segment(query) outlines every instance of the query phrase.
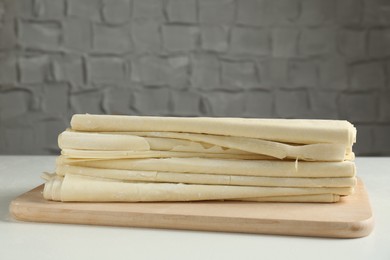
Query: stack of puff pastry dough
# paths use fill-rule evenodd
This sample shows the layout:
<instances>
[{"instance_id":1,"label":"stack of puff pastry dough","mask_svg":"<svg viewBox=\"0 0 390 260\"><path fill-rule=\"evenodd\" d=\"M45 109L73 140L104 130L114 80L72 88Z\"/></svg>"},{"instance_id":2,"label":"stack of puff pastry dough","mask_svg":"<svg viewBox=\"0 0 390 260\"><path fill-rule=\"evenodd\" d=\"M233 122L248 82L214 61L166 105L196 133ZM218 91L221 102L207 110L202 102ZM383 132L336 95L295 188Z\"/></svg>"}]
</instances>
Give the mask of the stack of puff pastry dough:
<instances>
[{"instance_id":1,"label":"stack of puff pastry dough","mask_svg":"<svg viewBox=\"0 0 390 260\"><path fill-rule=\"evenodd\" d=\"M45 199L57 201L114 202L186 201L215 200L271 201L282 202L337 202L343 196L352 194L356 183L354 157L352 146L356 139L356 129L348 121L330 120L262 119L234 118L196 118L87 115L74 115L71 121L71 128L61 133L58 140L62 153L57 160L55 174L45 174L46 181L43 194Z\"/></svg>"}]
</instances>

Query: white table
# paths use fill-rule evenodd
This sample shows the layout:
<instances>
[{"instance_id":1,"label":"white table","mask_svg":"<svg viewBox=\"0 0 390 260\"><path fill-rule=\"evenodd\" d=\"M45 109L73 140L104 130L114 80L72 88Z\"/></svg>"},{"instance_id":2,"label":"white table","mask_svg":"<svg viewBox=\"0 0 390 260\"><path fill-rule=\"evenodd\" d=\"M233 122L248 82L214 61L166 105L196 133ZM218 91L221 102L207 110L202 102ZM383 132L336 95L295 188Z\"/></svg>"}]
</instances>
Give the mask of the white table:
<instances>
[{"instance_id":1,"label":"white table","mask_svg":"<svg viewBox=\"0 0 390 260\"><path fill-rule=\"evenodd\" d=\"M332 239L225 233L185 231L93 226L20 222L13 220L8 214L8 205L12 199L42 183L40 176L43 171L53 171L55 159L53 156L0 156L0 259L95 259L181 259L184 255L186 259L284 259L376 259L390 259L390 158L356 158L358 175L362 178L368 190L374 213L376 223L373 233L367 237L356 239Z\"/></svg>"}]
</instances>

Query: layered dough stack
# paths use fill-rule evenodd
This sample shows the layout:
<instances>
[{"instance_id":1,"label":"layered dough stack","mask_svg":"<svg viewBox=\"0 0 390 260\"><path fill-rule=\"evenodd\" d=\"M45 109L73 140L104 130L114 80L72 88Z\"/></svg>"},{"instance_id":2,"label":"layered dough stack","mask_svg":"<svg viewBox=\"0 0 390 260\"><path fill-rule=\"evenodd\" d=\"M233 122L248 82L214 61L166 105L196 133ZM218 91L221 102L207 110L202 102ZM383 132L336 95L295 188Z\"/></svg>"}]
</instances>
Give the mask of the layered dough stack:
<instances>
[{"instance_id":1,"label":"layered dough stack","mask_svg":"<svg viewBox=\"0 0 390 260\"><path fill-rule=\"evenodd\" d=\"M272 201L283 202L336 202L343 196L352 194L356 183L354 157L352 146L356 139L356 129L348 121L328 120L258 119L230 118L200 118L149 117L97 115L73 115L70 128L59 135L59 144L63 154L57 158L56 173L45 175L46 182L43 194L45 199L59 201L110 202L192 201L213 200Z\"/></svg>"}]
</instances>

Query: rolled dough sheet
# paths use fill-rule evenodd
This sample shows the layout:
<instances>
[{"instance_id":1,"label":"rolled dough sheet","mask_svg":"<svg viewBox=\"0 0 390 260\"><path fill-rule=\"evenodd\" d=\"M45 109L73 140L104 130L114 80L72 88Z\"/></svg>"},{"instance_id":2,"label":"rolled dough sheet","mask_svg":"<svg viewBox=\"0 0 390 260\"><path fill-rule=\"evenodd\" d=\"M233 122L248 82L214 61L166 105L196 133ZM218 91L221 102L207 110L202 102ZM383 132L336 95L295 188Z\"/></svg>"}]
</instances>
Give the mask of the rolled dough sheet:
<instances>
[{"instance_id":1,"label":"rolled dough sheet","mask_svg":"<svg viewBox=\"0 0 390 260\"><path fill-rule=\"evenodd\" d=\"M113 179L121 181L155 182L176 183L199 184L224 185L251 186L282 187L354 187L356 184L356 177L342 178L294 178L272 177L243 176L229 175L204 174L188 173L181 173L154 171L136 171L126 170L104 169L65 165L56 167L56 173L60 176L71 174L94 177Z\"/></svg>"},{"instance_id":2,"label":"rolled dough sheet","mask_svg":"<svg viewBox=\"0 0 390 260\"><path fill-rule=\"evenodd\" d=\"M72 116L71 125L72 129L80 131L105 132L119 131L146 131L179 132L198 133L231 136L256 138L265 140L304 144L321 143L328 143L343 144L350 147L356 140L356 130L353 125L346 121L336 120L309 120L287 119L259 119L237 118L218 118L196 117L192 118L180 117L154 117L99 115L79 115Z\"/></svg>"},{"instance_id":3,"label":"rolled dough sheet","mask_svg":"<svg viewBox=\"0 0 390 260\"><path fill-rule=\"evenodd\" d=\"M289 158L311 161L343 161L346 157L346 147L342 144L329 144L325 143L301 145L291 145L278 142L242 137L222 136L203 134L177 133L173 132L108 132L106 134L115 140L114 137L122 135L132 137L144 138L144 142L149 144L150 150L161 151L166 151L203 152L201 153L217 152L221 154L226 153L249 153L266 155L280 159ZM83 146L77 147L77 143L68 145L64 137L60 147L63 149L72 149L83 150L85 146L84 141ZM130 151L137 151L137 149L129 149L130 146L125 143L122 147L117 144L117 150ZM77 132L68 130L64 136L70 136L79 134L88 135L88 132ZM96 145L99 141L99 139L88 138L92 143L91 147ZM101 137L105 132L100 132ZM116 150L107 148L104 150ZM140 140L134 139L135 143Z\"/></svg>"},{"instance_id":4,"label":"rolled dough sheet","mask_svg":"<svg viewBox=\"0 0 390 260\"><path fill-rule=\"evenodd\" d=\"M252 153L240 150L223 147L216 145L188 140L184 139L155 137L149 137L131 134L132 133L118 132L108 132L90 133L97 138L84 139L83 137L91 132L79 132L68 129L62 133L59 138L59 148L64 149L91 150L104 151L110 150L117 151L144 151L148 150L161 151L184 152L209 153L218 153L241 154L250 154ZM119 137L116 139L124 142L122 143L105 145L105 142L103 134L113 137ZM139 149L137 143L132 148L131 141L133 138L135 142L138 142L137 138L143 138L142 142L147 144ZM101 142L100 146L104 146L104 149L94 148ZM79 142L75 141L75 139L83 139Z\"/></svg>"},{"instance_id":5,"label":"rolled dough sheet","mask_svg":"<svg viewBox=\"0 0 390 260\"><path fill-rule=\"evenodd\" d=\"M252 154L251 152L247 152L242 150L225 147L220 146L215 144L207 143L201 141L197 141L182 139L162 137L144 137L150 145L151 150L160 151L165 151L188 152L212 153L225 154L223 153L235 154Z\"/></svg>"},{"instance_id":6,"label":"rolled dough sheet","mask_svg":"<svg viewBox=\"0 0 390 260\"><path fill-rule=\"evenodd\" d=\"M304 162L269 160L244 160L222 159L196 158L172 158L150 159L129 159L107 160L75 161L71 163L66 158L60 157L57 160L57 165L65 165L64 160L67 160L66 164L88 167L106 169L115 169L145 171L158 171L188 173L201 173L229 175L252 176L283 177L351 177L355 176L355 164L349 161L337 162Z\"/></svg>"},{"instance_id":7,"label":"rolled dough sheet","mask_svg":"<svg viewBox=\"0 0 390 260\"><path fill-rule=\"evenodd\" d=\"M154 140L149 138L154 136L156 144L161 139L171 138L169 139L174 140L180 139L216 145L219 147L226 147L232 149L244 151L251 153L266 155L280 159L289 158L297 158L302 160L315 161L343 161L346 157L346 146L343 144L321 143L316 144L296 145L287 144L279 142L263 140L254 138L227 136L222 136L206 134L181 133L171 132L120 132L121 134L134 135L147 138L151 147L154 146L150 143ZM156 145L157 151L160 145ZM108 132L112 134L116 132Z\"/></svg>"},{"instance_id":8,"label":"rolled dough sheet","mask_svg":"<svg viewBox=\"0 0 390 260\"><path fill-rule=\"evenodd\" d=\"M180 184L162 183L142 183L122 182L77 175L66 175L63 179L59 177L54 177L46 183L51 189L44 189L44 198L51 200L70 201L99 202L125 202L158 201L187 201L210 200L237 199L267 197L320 194L329 193L343 195L348 195L353 193L353 188L304 188L262 187L233 186L213 185ZM50 185L50 181L61 181L61 185ZM51 195L56 193L56 196Z\"/></svg>"},{"instance_id":9,"label":"rolled dough sheet","mask_svg":"<svg viewBox=\"0 0 390 260\"><path fill-rule=\"evenodd\" d=\"M88 133L69 131L65 131L60 134L58 138L58 142L59 148L64 149L70 149L93 150L118 150L145 151L150 150L149 144L145 138L133 135L104 134L94 133Z\"/></svg>"},{"instance_id":10,"label":"rolled dough sheet","mask_svg":"<svg viewBox=\"0 0 390 260\"><path fill-rule=\"evenodd\" d=\"M61 154L70 158L86 159L90 158L103 159L110 159L133 158L135 159L140 158L169 158L173 157L180 158L196 157L211 158L237 159L248 160L258 160L267 159L270 157L256 154L233 154L229 153L223 154L211 153L189 152L163 151L104 151L84 150L66 149L62 149Z\"/></svg>"}]
</instances>

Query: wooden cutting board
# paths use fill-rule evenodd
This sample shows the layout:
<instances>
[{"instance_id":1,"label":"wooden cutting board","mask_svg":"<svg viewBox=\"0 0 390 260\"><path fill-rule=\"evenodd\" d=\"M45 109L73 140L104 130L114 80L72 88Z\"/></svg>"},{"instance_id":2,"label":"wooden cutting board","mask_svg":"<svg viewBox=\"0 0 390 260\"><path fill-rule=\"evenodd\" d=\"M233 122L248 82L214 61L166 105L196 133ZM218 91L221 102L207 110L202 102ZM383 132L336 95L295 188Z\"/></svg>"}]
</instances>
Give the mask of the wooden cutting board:
<instances>
[{"instance_id":1,"label":"wooden cutting board","mask_svg":"<svg viewBox=\"0 0 390 260\"><path fill-rule=\"evenodd\" d=\"M10 212L15 219L26 221L99 225L135 227L161 228L195 230L254 233L325 237L352 238L366 236L373 230L373 217L367 193L363 184L359 179L355 194L343 198L339 203L270 203L248 202L208 202L144 203L67 203L48 201L44 200L42 196L43 185L36 188L20 196L10 203Z\"/></svg>"}]
</instances>

